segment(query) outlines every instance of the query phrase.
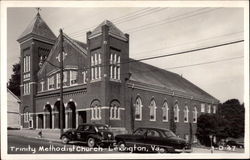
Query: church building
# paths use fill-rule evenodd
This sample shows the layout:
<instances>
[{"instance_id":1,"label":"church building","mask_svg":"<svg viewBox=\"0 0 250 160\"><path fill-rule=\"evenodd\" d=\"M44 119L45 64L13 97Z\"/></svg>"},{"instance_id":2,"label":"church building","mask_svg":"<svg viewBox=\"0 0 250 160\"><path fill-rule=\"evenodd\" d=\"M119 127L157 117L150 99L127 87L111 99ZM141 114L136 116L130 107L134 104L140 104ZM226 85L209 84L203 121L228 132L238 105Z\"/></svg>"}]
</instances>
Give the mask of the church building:
<instances>
[{"instance_id":1,"label":"church building","mask_svg":"<svg viewBox=\"0 0 250 160\"><path fill-rule=\"evenodd\" d=\"M75 128L80 124L85 123L100 123L109 125L111 129L120 133L130 132L139 127L155 127L171 129L179 136L183 138L196 140L195 135L197 122L197 118L203 113L215 114L219 101L189 81L179 75L133 59L129 58L129 35L124 33L111 22L107 20L103 22L93 30L86 33L87 34L86 43L73 39L64 33L56 37L38 12L35 17L17 40L20 44L21 70L21 124L23 128L46 129L59 129L61 125L64 129ZM64 107L60 110L60 84L61 86L60 67L61 60L60 53L63 46L63 100ZM63 119L62 124L59 119ZM63 116L60 115L61 111Z\"/></svg>"}]
</instances>

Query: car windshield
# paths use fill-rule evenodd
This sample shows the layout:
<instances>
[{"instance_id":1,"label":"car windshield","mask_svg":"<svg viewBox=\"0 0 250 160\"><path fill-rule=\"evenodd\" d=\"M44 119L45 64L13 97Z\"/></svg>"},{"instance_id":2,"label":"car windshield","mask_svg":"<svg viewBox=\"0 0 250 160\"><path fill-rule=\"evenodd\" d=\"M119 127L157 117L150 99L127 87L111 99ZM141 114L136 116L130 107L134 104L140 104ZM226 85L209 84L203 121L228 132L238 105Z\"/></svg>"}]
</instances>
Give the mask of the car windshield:
<instances>
[{"instance_id":1,"label":"car windshield","mask_svg":"<svg viewBox=\"0 0 250 160\"><path fill-rule=\"evenodd\" d=\"M176 137L176 136L173 132L168 130L164 130L163 132L165 137Z\"/></svg>"}]
</instances>

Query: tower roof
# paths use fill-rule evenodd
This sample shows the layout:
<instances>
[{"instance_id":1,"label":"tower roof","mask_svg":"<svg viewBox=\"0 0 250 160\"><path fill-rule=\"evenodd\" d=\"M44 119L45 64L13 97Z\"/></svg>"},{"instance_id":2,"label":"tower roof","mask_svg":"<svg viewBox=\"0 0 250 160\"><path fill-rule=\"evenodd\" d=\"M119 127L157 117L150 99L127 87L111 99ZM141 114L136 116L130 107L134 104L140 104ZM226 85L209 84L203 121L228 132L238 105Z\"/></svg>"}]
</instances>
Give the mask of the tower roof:
<instances>
[{"instance_id":1,"label":"tower roof","mask_svg":"<svg viewBox=\"0 0 250 160\"><path fill-rule=\"evenodd\" d=\"M107 20L104 21L95 28L90 35L91 36L93 36L102 32L102 26L107 25L109 28L109 33L113 34L114 35L122 38L127 40L127 38L123 32L114 25L111 21Z\"/></svg>"},{"instance_id":2,"label":"tower roof","mask_svg":"<svg viewBox=\"0 0 250 160\"><path fill-rule=\"evenodd\" d=\"M45 22L41 17L39 13L40 12L38 12L34 19L31 22L26 28L23 33L19 36L18 40L20 40L25 37L31 34L32 34L43 37L48 39L55 40L56 38L56 36L54 34Z\"/></svg>"}]
</instances>

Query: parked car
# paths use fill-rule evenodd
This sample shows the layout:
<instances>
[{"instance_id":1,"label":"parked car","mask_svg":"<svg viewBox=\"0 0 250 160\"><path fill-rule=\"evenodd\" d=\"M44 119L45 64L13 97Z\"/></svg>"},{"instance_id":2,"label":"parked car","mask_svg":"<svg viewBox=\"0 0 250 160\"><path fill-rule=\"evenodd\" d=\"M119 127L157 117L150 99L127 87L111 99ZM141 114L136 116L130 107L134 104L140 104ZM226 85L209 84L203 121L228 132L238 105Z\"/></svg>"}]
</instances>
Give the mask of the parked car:
<instances>
[{"instance_id":1,"label":"parked car","mask_svg":"<svg viewBox=\"0 0 250 160\"><path fill-rule=\"evenodd\" d=\"M233 140L231 140L227 142L226 145L227 146L234 147L234 146L238 148L244 148L244 143L237 142Z\"/></svg>"},{"instance_id":2,"label":"parked car","mask_svg":"<svg viewBox=\"0 0 250 160\"><path fill-rule=\"evenodd\" d=\"M136 149L144 151L144 148L146 148L146 152L174 152L172 153L181 152L191 152L191 145L183 139L178 137L171 131L167 129L153 128L139 128L132 133L134 134L123 134L115 136L115 139L117 143L117 145L120 151L127 151L126 148L128 149L132 147Z\"/></svg>"},{"instance_id":3,"label":"parked car","mask_svg":"<svg viewBox=\"0 0 250 160\"><path fill-rule=\"evenodd\" d=\"M79 141L87 143L88 147L102 146L107 145L113 145L114 141L115 142L113 133L109 131L108 126L103 124L81 124L83 125L79 125L77 129L72 129L68 130L62 134L60 138L65 145L71 141Z\"/></svg>"}]
</instances>

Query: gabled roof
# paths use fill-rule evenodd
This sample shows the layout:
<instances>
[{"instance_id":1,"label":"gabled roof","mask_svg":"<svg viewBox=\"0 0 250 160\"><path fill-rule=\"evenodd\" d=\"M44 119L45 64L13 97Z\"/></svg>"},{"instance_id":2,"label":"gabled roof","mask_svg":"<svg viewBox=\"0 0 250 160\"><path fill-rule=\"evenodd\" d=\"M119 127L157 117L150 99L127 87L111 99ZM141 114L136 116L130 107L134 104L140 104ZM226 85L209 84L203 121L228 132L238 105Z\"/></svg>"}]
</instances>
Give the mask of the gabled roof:
<instances>
[{"instance_id":1,"label":"gabled roof","mask_svg":"<svg viewBox=\"0 0 250 160\"><path fill-rule=\"evenodd\" d=\"M87 56L87 52L86 47L88 46L84 43L77 40L71 38L64 33L63 32L64 43L66 42L71 45L75 47L79 52L81 54L85 56L85 57ZM55 52L58 46L59 46L60 40L60 35L59 35L56 40L54 44L54 45L50 51L50 52L46 60L38 72L38 75L41 74L49 60L52 58L53 52Z\"/></svg>"},{"instance_id":2,"label":"gabled roof","mask_svg":"<svg viewBox=\"0 0 250 160\"><path fill-rule=\"evenodd\" d=\"M180 92L186 94L184 95L188 95L196 97L201 97L215 101L219 101L213 97L209 94L201 89L197 86L192 83L181 76L175 73L171 72L168 71L142 62L137 62L139 61L133 62L136 60L131 59L129 60L133 63L129 63L129 66L131 75L130 80L143 83L146 84L153 85L161 87L170 89L171 90Z\"/></svg>"},{"instance_id":3,"label":"gabled roof","mask_svg":"<svg viewBox=\"0 0 250 160\"><path fill-rule=\"evenodd\" d=\"M17 101L18 102L20 102L20 99L11 91L7 88L7 92L11 94Z\"/></svg>"},{"instance_id":4,"label":"gabled roof","mask_svg":"<svg viewBox=\"0 0 250 160\"><path fill-rule=\"evenodd\" d=\"M123 38L127 40L127 38L123 32L114 25L111 21L107 20L104 21L99 25L91 32L90 36L93 36L98 34L102 32L102 26L106 25L109 26L109 33L113 34L119 37Z\"/></svg>"},{"instance_id":5,"label":"gabled roof","mask_svg":"<svg viewBox=\"0 0 250 160\"><path fill-rule=\"evenodd\" d=\"M36 16L26 28L23 33L19 36L18 40L19 40L30 34L32 34L47 38L53 40L57 39L56 38L56 36L54 34L45 22L41 17L39 13L38 12Z\"/></svg>"}]
</instances>

